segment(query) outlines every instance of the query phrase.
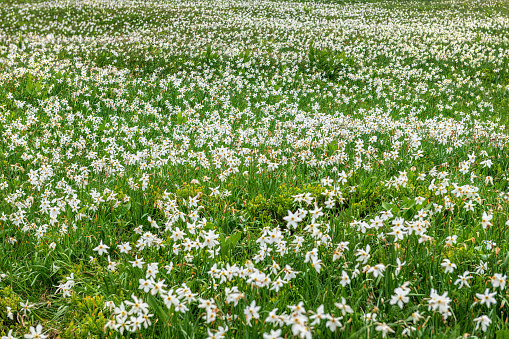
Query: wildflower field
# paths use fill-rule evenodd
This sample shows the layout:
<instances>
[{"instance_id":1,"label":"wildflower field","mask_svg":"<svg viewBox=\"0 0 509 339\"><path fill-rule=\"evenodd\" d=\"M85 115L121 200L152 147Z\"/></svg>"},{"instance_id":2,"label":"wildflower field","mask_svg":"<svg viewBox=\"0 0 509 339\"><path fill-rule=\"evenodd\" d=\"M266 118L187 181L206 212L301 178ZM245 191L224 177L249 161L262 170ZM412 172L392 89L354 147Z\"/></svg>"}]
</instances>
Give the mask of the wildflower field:
<instances>
[{"instance_id":1,"label":"wildflower field","mask_svg":"<svg viewBox=\"0 0 509 339\"><path fill-rule=\"evenodd\" d=\"M352 1L172 0L148 1L63 0L24 1L0 0L0 338L209 338L509 338L509 291L507 280L509 257L509 5L506 0L436 1Z\"/></svg>"}]
</instances>

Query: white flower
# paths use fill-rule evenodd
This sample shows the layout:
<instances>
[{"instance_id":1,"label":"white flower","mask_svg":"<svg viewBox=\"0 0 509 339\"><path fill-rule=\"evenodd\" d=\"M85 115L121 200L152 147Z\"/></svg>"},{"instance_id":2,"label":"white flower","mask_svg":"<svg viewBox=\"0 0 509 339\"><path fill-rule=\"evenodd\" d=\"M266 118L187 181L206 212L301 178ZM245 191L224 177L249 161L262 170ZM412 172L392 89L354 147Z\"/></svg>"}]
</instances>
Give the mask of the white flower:
<instances>
[{"instance_id":1,"label":"white flower","mask_svg":"<svg viewBox=\"0 0 509 339\"><path fill-rule=\"evenodd\" d=\"M285 281L280 278L282 277L277 277L279 278L275 281L274 281L271 283L272 285L270 289L271 290L275 290L277 293L281 287L286 283Z\"/></svg>"},{"instance_id":2,"label":"white flower","mask_svg":"<svg viewBox=\"0 0 509 339\"><path fill-rule=\"evenodd\" d=\"M348 305L347 306L346 301L344 297L342 297L342 299L341 303L335 303L334 305L341 310L342 314L345 315L347 314L345 313L353 313L353 309Z\"/></svg>"},{"instance_id":3,"label":"white flower","mask_svg":"<svg viewBox=\"0 0 509 339\"><path fill-rule=\"evenodd\" d=\"M410 290L411 289L398 287L394 290L395 294L391 297L390 304L393 305L397 304L402 310L403 306L403 305L409 302L409 298L407 295L409 294Z\"/></svg>"},{"instance_id":4,"label":"white flower","mask_svg":"<svg viewBox=\"0 0 509 339\"><path fill-rule=\"evenodd\" d=\"M493 277L491 279L492 286L495 288L500 287L502 291L503 289L504 291L505 287L507 279L507 275L503 275L499 273L495 273Z\"/></svg>"},{"instance_id":5,"label":"white flower","mask_svg":"<svg viewBox=\"0 0 509 339\"><path fill-rule=\"evenodd\" d=\"M135 256L135 260L133 261L129 261L132 265L133 267L137 267L141 269L143 268L143 266L144 262L143 262L142 258L137 258L139 257Z\"/></svg>"},{"instance_id":6,"label":"white flower","mask_svg":"<svg viewBox=\"0 0 509 339\"><path fill-rule=\"evenodd\" d=\"M163 283L166 280L162 279L164 280L159 280L157 283L153 284L151 291L150 290L151 295L161 294L162 296L165 292L165 289L167 285Z\"/></svg>"},{"instance_id":7,"label":"white flower","mask_svg":"<svg viewBox=\"0 0 509 339\"><path fill-rule=\"evenodd\" d=\"M256 302L257 301L253 300L250 305L245 308L244 310L244 314L246 318L248 325L251 326L251 323L250 323L253 318L255 319L259 319L259 317L260 317L258 312L261 308L260 306L256 306Z\"/></svg>"},{"instance_id":8,"label":"white flower","mask_svg":"<svg viewBox=\"0 0 509 339\"><path fill-rule=\"evenodd\" d=\"M416 328L412 326L410 326L408 327L403 329L402 334L404 336L411 336L411 333L417 330L416 329Z\"/></svg>"},{"instance_id":9,"label":"white flower","mask_svg":"<svg viewBox=\"0 0 509 339\"><path fill-rule=\"evenodd\" d=\"M378 264L374 266L369 268L367 272L368 273L372 273L375 278L379 276L383 276L383 272L384 272L386 267L385 266L384 264Z\"/></svg>"},{"instance_id":10,"label":"white flower","mask_svg":"<svg viewBox=\"0 0 509 339\"><path fill-rule=\"evenodd\" d=\"M104 328L104 330L108 329L115 330L116 328L116 321L113 319L109 319L105 325Z\"/></svg>"},{"instance_id":11,"label":"white flower","mask_svg":"<svg viewBox=\"0 0 509 339\"><path fill-rule=\"evenodd\" d=\"M410 317L414 324L415 324L419 321L424 318L418 311L416 311L412 313Z\"/></svg>"},{"instance_id":12,"label":"white flower","mask_svg":"<svg viewBox=\"0 0 509 339\"><path fill-rule=\"evenodd\" d=\"M425 200L425 198L418 196L420 197L416 197L415 200L415 201L417 205L421 205Z\"/></svg>"},{"instance_id":13,"label":"white flower","mask_svg":"<svg viewBox=\"0 0 509 339\"><path fill-rule=\"evenodd\" d=\"M317 310L315 314L311 315L309 318L314 321L309 325L314 326L318 324L319 324L322 319L328 319L329 317L329 315L324 313L324 306L322 305L320 305Z\"/></svg>"},{"instance_id":14,"label":"white flower","mask_svg":"<svg viewBox=\"0 0 509 339\"><path fill-rule=\"evenodd\" d=\"M382 332L382 337L385 338L388 333L392 333L396 332L385 323L379 323L377 327L376 325L376 331Z\"/></svg>"},{"instance_id":15,"label":"white flower","mask_svg":"<svg viewBox=\"0 0 509 339\"><path fill-rule=\"evenodd\" d=\"M20 305L22 309L22 311L23 309L25 316L27 312L31 312L31 308L35 307L35 305L34 304L30 304L28 300L27 299L26 303L20 302Z\"/></svg>"},{"instance_id":16,"label":"white flower","mask_svg":"<svg viewBox=\"0 0 509 339\"><path fill-rule=\"evenodd\" d=\"M96 246L93 250L98 252L99 255L101 255L105 253L107 254L108 252L109 246L103 244L102 239L100 243L97 247Z\"/></svg>"},{"instance_id":17,"label":"white flower","mask_svg":"<svg viewBox=\"0 0 509 339\"><path fill-rule=\"evenodd\" d=\"M485 167L492 168L490 167L494 164L493 163L490 159L486 159L486 160L480 162L480 164L481 164Z\"/></svg>"},{"instance_id":18,"label":"white flower","mask_svg":"<svg viewBox=\"0 0 509 339\"><path fill-rule=\"evenodd\" d=\"M265 320L266 323L270 323L281 324L282 322L282 321L281 317L277 315L278 308L276 308L269 312L269 313L266 319Z\"/></svg>"},{"instance_id":19,"label":"white flower","mask_svg":"<svg viewBox=\"0 0 509 339\"><path fill-rule=\"evenodd\" d=\"M483 229L485 229L489 226L492 226L492 223L490 221L492 220L493 216L494 215L488 214L485 212L483 212L482 219L482 225Z\"/></svg>"},{"instance_id":20,"label":"white flower","mask_svg":"<svg viewBox=\"0 0 509 339\"><path fill-rule=\"evenodd\" d=\"M126 330L130 325L130 321L127 320L127 315L123 315L125 316L119 316L116 318L116 322L115 329L120 332L121 336L123 334L124 330Z\"/></svg>"},{"instance_id":21,"label":"white flower","mask_svg":"<svg viewBox=\"0 0 509 339\"><path fill-rule=\"evenodd\" d=\"M48 337L47 335L42 334L42 332L43 328L41 324L38 324L35 329L32 325L29 330L30 332L30 334L25 334L24 337L26 339L44 339Z\"/></svg>"},{"instance_id":22,"label":"white flower","mask_svg":"<svg viewBox=\"0 0 509 339\"><path fill-rule=\"evenodd\" d=\"M340 283L344 288L348 283L349 285L351 281L347 273L343 270L342 273L341 281Z\"/></svg>"},{"instance_id":23,"label":"white flower","mask_svg":"<svg viewBox=\"0 0 509 339\"><path fill-rule=\"evenodd\" d=\"M338 327L342 327L342 323L339 321L342 320L342 317L335 317L331 315L329 319L326 324L326 326L331 332L335 332Z\"/></svg>"},{"instance_id":24,"label":"white flower","mask_svg":"<svg viewBox=\"0 0 509 339\"><path fill-rule=\"evenodd\" d=\"M476 324L475 330L477 330L481 324L481 328L483 332L485 332L487 331L487 327L492 323L492 321L487 315L483 315L481 316L473 319Z\"/></svg>"},{"instance_id":25,"label":"white flower","mask_svg":"<svg viewBox=\"0 0 509 339\"><path fill-rule=\"evenodd\" d=\"M281 330L279 329L277 330L271 330L270 333L264 333L263 335L263 339L283 339L283 337L281 337Z\"/></svg>"},{"instance_id":26,"label":"white flower","mask_svg":"<svg viewBox=\"0 0 509 339\"><path fill-rule=\"evenodd\" d=\"M110 310L110 311L115 308L115 303L112 301L106 301L104 305L105 310L107 308L111 309Z\"/></svg>"},{"instance_id":27,"label":"white flower","mask_svg":"<svg viewBox=\"0 0 509 339\"><path fill-rule=\"evenodd\" d=\"M18 339L12 335L12 331L14 330L10 329L7 335L8 336L2 336L1 339Z\"/></svg>"},{"instance_id":28,"label":"white flower","mask_svg":"<svg viewBox=\"0 0 509 339\"><path fill-rule=\"evenodd\" d=\"M355 254L358 258L357 257L357 261L359 261L363 264L367 263L367 262L370 257L370 253L369 255L370 249L371 249L369 243L364 251L364 249L358 249L356 253Z\"/></svg>"},{"instance_id":29,"label":"white flower","mask_svg":"<svg viewBox=\"0 0 509 339\"><path fill-rule=\"evenodd\" d=\"M363 314L363 317L364 321L369 322L367 321L373 322L371 321L376 321L377 315L376 313L365 313L367 314Z\"/></svg>"},{"instance_id":30,"label":"white flower","mask_svg":"<svg viewBox=\"0 0 509 339\"><path fill-rule=\"evenodd\" d=\"M446 318L450 315L449 306L449 304L451 300L448 296L448 292L444 292L442 295L438 295L437 291L433 289L431 289L429 304L428 309L433 309L433 311L437 311L440 313Z\"/></svg>"},{"instance_id":31,"label":"white flower","mask_svg":"<svg viewBox=\"0 0 509 339\"><path fill-rule=\"evenodd\" d=\"M123 243L119 245L116 246L119 248L120 253L127 253L132 249L129 243L130 242L126 242L124 243Z\"/></svg>"},{"instance_id":32,"label":"white flower","mask_svg":"<svg viewBox=\"0 0 509 339\"><path fill-rule=\"evenodd\" d=\"M406 263L407 262L403 262L403 264L399 258L397 258L396 261L397 261L397 265L398 265L395 271L395 275L398 276L402 268Z\"/></svg>"},{"instance_id":33,"label":"white flower","mask_svg":"<svg viewBox=\"0 0 509 339\"><path fill-rule=\"evenodd\" d=\"M480 261L480 264L478 265L476 265L476 274L480 275L484 274L487 269L488 271L488 263L486 262Z\"/></svg>"},{"instance_id":34,"label":"white flower","mask_svg":"<svg viewBox=\"0 0 509 339\"><path fill-rule=\"evenodd\" d=\"M476 297L479 299L481 304L486 304L486 305L489 309L491 306L491 304L496 304L497 302L495 298L494 297L497 293L496 291L492 293L489 293L489 289L486 289L484 293L485 294L476 293Z\"/></svg>"},{"instance_id":35,"label":"white flower","mask_svg":"<svg viewBox=\"0 0 509 339\"><path fill-rule=\"evenodd\" d=\"M456 244L457 240L457 235L452 235L454 236L450 236L446 237L446 245L449 246L453 246L453 244Z\"/></svg>"},{"instance_id":36,"label":"white flower","mask_svg":"<svg viewBox=\"0 0 509 339\"><path fill-rule=\"evenodd\" d=\"M470 200L466 203L465 202L464 208L468 211L473 211L475 206L477 206L472 202L474 201Z\"/></svg>"},{"instance_id":37,"label":"white flower","mask_svg":"<svg viewBox=\"0 0 509 339\"><path fill-rule=\"evenodd\" d=\"M287 226L290 227L296 228L298 222L302 221L302 218L299 217L299 212L297 212L294 214L290 211L288 211L288 216L287 216L283 218L286 222L287 220Z\"/></svg>"},{"instance_id":38,"label":"white flower","mask_svg":"<svg viewBox=\"0 0 509 339\"><path fill-rule=\"evenodd\" d=\"M453 263L448 259L444 259L442 263L441 264L442 268L443 266L445 270L445 273L452 273L457 267L457 265Z\"/></svg>"},{"instance_id":39,"label":"white flower","mask_svg":"<svg viewBox=\"0 0 509 339\"><path fill-rule=\"evenodd\" d=\"M312 267L316 270L317 273L320 273L322 266L323 262L319 259L312 258L311 263Z\"/></svg>"},{"instance_id":40,"label":"white flower","mask_svg":"<svg viewBox=\"0 0 509 339\"><path fill-rule=\"evenodd\" d=\"M468 280L472 278L469 271L466 271L462 274L464 275L458 275L458 279L454 282L454 285L458 285L459 283L459 287L457 288L461 289L465 284L469 289L470 287Z\"/></svg>"},{"instance_id":41,"label":"white flower","mask_svg":"<svg viewBox=\"0 0 509 339\"><path fill-rule=\"evenodd\" d=\"M107 269L111 271L116 271L117 267L117 263L112 261L111 260L110 256L108 254L108 264Z\"/></svg>"},{"instance_id":42,"label":"white flower","mask_svg":"<svg viewBox=\"0 0 509 339\"><path fill-rule=\"evenodd\" d=\"M162 297L163 301L168 309L170 309L172 305L175 307L179 305L180 301L177 295L175 295L173 289L171 289L168 291Z\"/></svg>"},{"instance_id":43,"label":"white flower","mask_svg":"<svg viewBox=\"0 0 509 339\"><path fill-rule=\"evenodd\" d=\"M142 298L138 298L133 294L132 293L131 298L135 301L133 302L129 301L125 301L126 306L127 305L132 307L131 308L128 313L129 315L142 313L146 309L148 310L149 305L148 304L143 302Z\"/></svg>"},{"instance_id":44,"label":"white flower","mask_svg":"<svg viewBox=\"0 0 509 339\"><path fill-rule=\"evenodd\" d=\"M12 308L8 306L6 308L7 313L7 317L12 320L13 320L13 317Z\"/></svg>"}]
</instances>

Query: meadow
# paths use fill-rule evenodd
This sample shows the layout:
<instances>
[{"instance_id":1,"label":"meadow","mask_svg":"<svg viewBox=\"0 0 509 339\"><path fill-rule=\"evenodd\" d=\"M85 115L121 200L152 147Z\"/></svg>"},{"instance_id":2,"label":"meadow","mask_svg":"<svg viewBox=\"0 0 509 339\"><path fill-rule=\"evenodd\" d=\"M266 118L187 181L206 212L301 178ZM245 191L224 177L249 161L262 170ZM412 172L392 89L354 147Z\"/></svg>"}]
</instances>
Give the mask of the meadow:
<instances>
[{"instance_id":1,"label":"meadow","mask_svg":"<svg viewBox=\"0 0 509 339\"><path fill-rule=\"evenodd\" d=\"M509 289L507 285L509 242L509 3L505 0L412 1L120 0L74 0L36 1L0 0L0 338L176 338L180 339L261 338L509 338Z\"/></svg>"}]
</instances>

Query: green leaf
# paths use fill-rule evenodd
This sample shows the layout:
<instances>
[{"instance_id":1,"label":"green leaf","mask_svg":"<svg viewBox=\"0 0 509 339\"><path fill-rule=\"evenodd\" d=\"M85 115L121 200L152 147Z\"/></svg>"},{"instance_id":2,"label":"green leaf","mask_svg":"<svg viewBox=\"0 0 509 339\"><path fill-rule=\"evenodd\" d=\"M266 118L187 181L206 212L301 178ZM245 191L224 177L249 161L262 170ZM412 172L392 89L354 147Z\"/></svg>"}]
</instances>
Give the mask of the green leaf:
<instances>
[{"instance_id":1,"label":"green leaf","mask_svg":"<svg viewBox=\"0 0 509 339\"><path fill-rule=\"evenodd\" d=\"M209 222L207 222L205 226L202 228L207 231L207 230L211 230L215 228L213 223Z\"/></svg>"},{"instance_id":2,"label":"green leaf","mask_svg":"<svg viewBox=\"0 0 509 339\"><path fill-rule=\"evenodd\" d=\"M38 81L35 85L35 90L36 94L38 94L42 92L42 86L40 81Z\"/></svg>"},{"instance_id":3,"label":"green leaf","mask_svg":"<svg viewBox=\"0 0 509 339\"><path fill-rule=\"evenodd\" d=\"M129 203L123 205L120 209L119 215L118 216L119 218L126 214L131 208L131 202L127 202Z\"/></svg>"},{"instance_id":4,"label":"green leaf","mask_svg":"<svg viewBox=\"0 0 509 339\"><path fill-rule=\"evenodd\" d=\"M238 232L234 234L223 240L221 238L221 253L224 257L225 256L231 251L241 238L242 234L242 232L238 231Z\"/></svg>"},{"instance_id":5,"label":"green leaf","mask_svg":"<svg viewBox=\"0 0 509 339\"><path fill-rule=\"evenodd\" d=\"M389 210L394 214L396 214L398 211L398 209L396 205L385 202L382 202L382 206L385 210Z\"/></svg>"},{"instance_id":6,"label":"green leaf","mask_svg":"<svg viewBox=\"0 0 509 339\"><path fill-rule=\"evenodd\" d=\"M208 44L206 50L206 58L209 59L210 59L211 55L212 55L211 44Z\"/></svg>"},{"instance_id":7,"label":"green leaf","mask_svg":"<svg viewBox=\"0 0 509 339\"><path fill-rule=\"evenodd\" d=\"M505 271L507 269L509 261L509 250L508 252L505 259L504 260L503 265L502 263L502 267Z\"/></svg>"},{"instance_id":8,"label":"green leaf","mask_svg":"<svg viewBox=\"0 0 509 339\"><path fill-rule=\"evenodd\" d=\"M184 124L188 121L188 117L186 116L184 116L180 113L178 113L176 117L175 122L176 125L180 125Z\"/></svg>"},{"instance_id":9,"label":"green leaf","mask_svg":"<svg viewBox=\"0 0 509 339\"><path fill-rule=\"evenodd\" d=\"M410 208L406 210L403 214L404 219L411 219L412 217L415 213L414 209L412 208Z\"/></svg>"},{"instance_id":10,"label":"green leaf","mask_svg":"<svg viewBox=\"0 0 509 339\"><path fill-rule=\"evenodd\" d=\"M311 40L309 44L309 60L312 65L315 61L315 53L314 46L314 42Z\"/></svg>"},{"instance_id":11,"label":"green leaf","mask_svg":"<svg viewBox=\"0 0 509 339\"><path fill-rule=\"evenodd\" d=\"M238 231L240 232L235 233L234 235L230 236L229 241L230 246L234 247L241 238L242 232Z\"/></svg>"},{"instance_id":12,"label":"green leaf","mask_svg":"<svg viewBox=\"0 0 509 339\"><path fill-rule=\"evenodd\" d=\"M338 142L336 141L331 141L327 146L327 152L328 150L329 154L333 154L335 151L339 149Z\"/></svg>"},{"instance_id":13,"label":"green leaf","mask_svg":"<svg viewBox=\"0 0 509 339\"><path fill-rule=\"evenodd\" d=\"M26 91L31 95L33 93L34 89L35 88L33 83L33 79L32 75L29 75L28 78L26 86Z\"/></svg>"},{"instance_id":14,"label":"green leaf","mask_svg":"<svg viewBox=\"0 0 509 339\"><path fill-rule=\"evenodd\" d=\"M500 330L496 332L496 339L509 339L509 330Z\"/></svg>"},{"instance_id":15,"label":"green leaf","mask_svg":"<svg viewBox=\"0 0 509 339\"><path fill-rule=\"evenodd\" d=\"M163 310L163 309L154 297L153 295L147 294L147 303L150 305L157 315L159 319L161 319L165 325L168 324L169 320L169 314Z\"/></svg>"}]
</instances>

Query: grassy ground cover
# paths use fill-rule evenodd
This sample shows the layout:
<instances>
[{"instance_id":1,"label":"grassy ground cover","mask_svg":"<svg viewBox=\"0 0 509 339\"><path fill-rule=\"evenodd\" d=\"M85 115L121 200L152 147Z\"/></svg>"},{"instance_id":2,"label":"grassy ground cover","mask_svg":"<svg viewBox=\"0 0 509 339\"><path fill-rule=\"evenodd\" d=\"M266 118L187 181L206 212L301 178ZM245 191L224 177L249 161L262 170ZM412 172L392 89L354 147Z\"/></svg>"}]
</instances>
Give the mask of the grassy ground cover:
<instances>
[{"instance_id":1,"label":"grassy ground cover","mask_svg":"<svg viewBox=\"0 0 509 339\"><path fill-rule=\"evenodd\" d=\"M0 1L0 337L5 338L379 338L509 338L507 273L509 262L509 4L505 1L436 1L308 2L202 0L148 1Z\"/></svg>"}]
</instances>

